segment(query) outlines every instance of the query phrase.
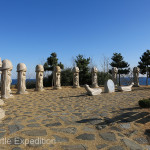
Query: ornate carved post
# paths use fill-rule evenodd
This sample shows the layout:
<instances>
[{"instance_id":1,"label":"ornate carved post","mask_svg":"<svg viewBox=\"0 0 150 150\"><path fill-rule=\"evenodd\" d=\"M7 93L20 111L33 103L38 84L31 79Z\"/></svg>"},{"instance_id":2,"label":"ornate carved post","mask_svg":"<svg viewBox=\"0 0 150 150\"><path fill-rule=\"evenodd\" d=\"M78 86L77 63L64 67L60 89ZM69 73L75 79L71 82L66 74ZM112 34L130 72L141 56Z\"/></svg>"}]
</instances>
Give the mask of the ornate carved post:
<instances>
[{"instance_id":1,"label":"ornate carved post","mask_svg":"<svg viewBox=\"0 0 150 150\"><path fill-rule=\"evenodd\" d=\"M54 89L61 89L61 70L59 66L55 66L54 68L53 75L54 85Z\"/></svg>"},{"instance_id":2,"label":"ornate carved post","mask_svg":"<svg viewBox=\"0 0 150 150\"><path fill-rule=\"evenodd\" d=\"M36 71L36 89L34 90L39 91L43 91L44 90L43 87L43 77L44 67L41 65L37 65L36 68L35 73Z\"/></svg>"},{"instance_id":3,"label":"ornate carved post","mask_svg":"<svg viewBox=\"0 0 150 150\"><path fill-rule=\"evenodd\" d=\"M78 67L74 67L73 70L73 88L80 88L79 83L79 68Z\"/></svg>"},{"instance_id":4,"label":"ornate carved post","mask_svg":"<svg viewBox=\"0 0 150 150\"><path fill-rule=\"evenodd\" d=\"M97 81L97 75L98 69L95 67L93 67L92 70L92 87L95 88L99 87Z\"/></svg>"},{"instance_id":5,"label":"ornate carved post","mask_svg":"<svg viewBox=\"0 0 150 150\"><path fill-rule=\"evenodd\" d=\"M134 85L135 87L139 87L139 78L140 68L136 67L134 67L133 70L133 77Z\"/></svg>"}]
</instances>

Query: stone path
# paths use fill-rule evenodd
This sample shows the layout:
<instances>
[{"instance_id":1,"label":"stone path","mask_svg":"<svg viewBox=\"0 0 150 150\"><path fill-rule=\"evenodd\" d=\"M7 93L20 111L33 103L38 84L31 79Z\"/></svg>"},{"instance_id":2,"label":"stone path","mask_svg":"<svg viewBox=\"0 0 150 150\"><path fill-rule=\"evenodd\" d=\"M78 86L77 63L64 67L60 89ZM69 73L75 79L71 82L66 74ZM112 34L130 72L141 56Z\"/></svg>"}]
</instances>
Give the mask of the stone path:
<instances>
[{"instance_id":1,"label":"stone path","mask_svg":"<svg viewBox=\"0 0 150 150\"><path fill-rule=\"evenodd\" d=\"M138 106L138 100L150 97L150 88L136 88L131 92L124 93L120 92L106 94L108 93L102 93L102 95L92 97L85 95L85 91L84 88L76 89L66 87L61 90L51 90L51 88L47 88L42 92L34 92L34 90L28 90L30 93L26 95L15 95L16 90L13 90L14 98L12 99L5 100L5 106L1 107L6 111L6 116L0 124L0 150L98 150L102 149L111 150L137 150L150 149L150 109L140 109ZM2 143L4 139L10 140L8 145Z\"/></svg>"}]
</instances>

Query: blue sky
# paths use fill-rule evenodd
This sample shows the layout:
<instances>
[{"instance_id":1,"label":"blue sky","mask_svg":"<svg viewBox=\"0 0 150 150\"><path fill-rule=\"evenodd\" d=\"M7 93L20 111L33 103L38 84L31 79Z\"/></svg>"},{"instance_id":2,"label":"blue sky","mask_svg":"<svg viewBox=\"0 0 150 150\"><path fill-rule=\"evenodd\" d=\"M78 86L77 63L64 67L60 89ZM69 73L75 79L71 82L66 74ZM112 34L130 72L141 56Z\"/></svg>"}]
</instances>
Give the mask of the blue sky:
<instances>
[{"instance_id":1,"label":"blue sky","mask_svg":"<svg viewBox=\"0 0 150 150\"><path fill-rule=\"evenodd\" d=\"M12 77L15 78L16 67L18 63L22 62L26 64L29 72L33 78L34 74L34 69L37 64L43 63L52 52L56 52L60 61L67 67L71 67L73 58L75 58L78 54L82 54L86 57L91 57L94 64L100 69L100 63L102 60L103 56L111 58L114 52L119 52L123 55L125 60L133 67L137 65L140 57L147 49L150 49L150 13L149 8L150 4L150 0L0 0L0 57L3 59L10 59L12 62L14 67Z\"/></svg>"}]
</instances>

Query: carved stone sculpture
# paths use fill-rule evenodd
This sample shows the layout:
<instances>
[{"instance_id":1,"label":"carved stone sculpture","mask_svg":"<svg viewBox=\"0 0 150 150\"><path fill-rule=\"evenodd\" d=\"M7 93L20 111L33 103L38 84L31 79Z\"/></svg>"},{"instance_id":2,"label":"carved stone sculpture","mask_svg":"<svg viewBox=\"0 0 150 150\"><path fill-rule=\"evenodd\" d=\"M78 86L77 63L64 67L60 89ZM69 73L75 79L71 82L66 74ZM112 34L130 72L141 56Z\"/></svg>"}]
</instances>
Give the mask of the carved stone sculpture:
<instances>
[{"instance_id":1,"label":"carved stone sculpture","mask_svg":"<svg viewBox=\"0 0 150 150\"><path fill-rule=\"evenodd\" d=\"M44 67L41 65L37 65L36 68L35 73L36 71L36 89L34 90L39 91L43 91L44 90L43 87L43 77Z\"/></svg>"},{"instance_id":2,"label":"carved stone sculpture","mask_svg":"<svg viewBox=\"0 0 150 150\"><path fill-rule=\"evenodd\" d=\"M117 85L117 77L118 69L115 67L113 67L112 70L112 79L115 85Z\"/></svg>"},{"instance_id":3,"label":"carved stone sculpture","mask_svg":"<svg viewBox=\"0 0 150 150\"><path fill-rule=\"evenodd\" d=\"M17 78L17 94L27 94L28 92L26 90L26 73L27 69L25 64L23 63L19 63L17 66L18 77Z\"/></svg>"},{"instance_id":4,"label":"carved stone sculpture","mask_svg":"<svg viewBox=\"0 0 150 150\"><path fill-rule=\"evenodd\" d=\"M85 84L85 88L87 92L87 94L92 96L96 95L100 95L102 91L102 89L98 88L90 88L89 85Z\"/></svg>"},{"instance_id":5,"label":"carved stone sculpture","mask_svg":"<svg viewBox=\"0 0 150 150\"><path fill-rule=\"evenodd\" d=\"M115 86L113 81L109 79L109 80L106 81L104 86L104 90L106 93L110 93L115 92Z\"/></svg>"},{"instance_id":6,"label":"carved stone sculpture","mask_svg":"<svg viewBox=\"0 0 150 150\"><path fill-rule=\"evenodd\" d=\"M5 99L12 97L11 93L11 89L10 88L12 80L11 79L11 72L13 67L11 61L10 61L6 59L2 61L2 65L1 70L2 71L1 78L1 97Z\"/></svg>"},{"instance_id":7,"label":"carved stone sculpture","mask_svg":"<svg viewBox=\"0 0 150 150\"><path fill-rule=\"evenodd\" d=\"M124 91L122 92L127 91L132 91L132 87L134 84L132 81L131 85L127 86L118 86L118 90L120 91Z\"/></svg>"},{"instance_id":8,"label":"carved stone sculpture","mask_svg":"<svg viewBox=\"0 0 150 150\"><path fill-rule=\"evenodd\" d=\"M98 69L95 67L93 67L92 70L92 87L95 88L99 87L97 81L97 75Z\"/></svg>"},{"instance_id":9,"label":"carved stone sculpture","mask_svg":"<svg viewBox=\"0 0 150 150\"><path fill-rule=\"evenodd\" d=\"M73 88L80 88L79 83L79 68L78 67L74 67L73 70Z\"/></svg>"},{"instance_id":10,"label":"carved stone sculpture","mask_svg":"<svg viewBox=\"0 0 150 150\"><path fill-rule=\"evenodd\" d=\"M140 68L136 67L134 67L133 70L133 77L134 85L135 87L139 87L139 78Z\"/></svg>"},{"instance_id":11,"label":"carved stone sculpture","mask_svg":"<svg viewBox=\"0 0 150 150\"><path fill-rule=\"evenodd\" d=\"M53 74L54 88L55 89L61 89L61 68L59 66L55 66L54 69Z\"/></svg>"}]
</instances>

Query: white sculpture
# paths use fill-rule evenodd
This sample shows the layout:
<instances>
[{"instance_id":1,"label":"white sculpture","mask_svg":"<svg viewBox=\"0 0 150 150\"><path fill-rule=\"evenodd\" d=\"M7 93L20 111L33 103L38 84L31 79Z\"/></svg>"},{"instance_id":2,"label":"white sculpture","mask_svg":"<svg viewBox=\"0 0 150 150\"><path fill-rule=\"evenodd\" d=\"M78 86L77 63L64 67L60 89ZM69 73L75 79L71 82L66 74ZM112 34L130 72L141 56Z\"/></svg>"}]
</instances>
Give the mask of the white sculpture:
<instances>
[{"instance_id":1,"label":"white sculpture","mask_svg":"<svg viewBox=\"0 0 150 150\"><path fill-rule=\"evenodd\" d=\"M95 67L93 67L91 73L92 71L92 87L95 88L99 87L97 81L97 75L98 69Z\"/></svg>"},{"instance_id":2,"label":"white sculpture","mask_svg":"<svg viewBox=\"0 0 150 150\"><path fill-rule=\"evenodd\" d=\"M102 89L98 88L90 88L89 85L85 84L85 88L87 92L87 94L92 96L96 95L100 95L102 91Z\"/></svg>"},{"instance_id":3,"label":"white sculpture","mask_svg":"<svg viewBox=\"0 0 150 150\"><path fill-rule=\"evenodd\" d=\"M106 81L104 86L104 90L106 93L110 93L115 92L115 86L113 81L109 79L109 80Z\"/></svg>"},{"instance_id":4,"label":"white sculpture","mask_svg":"<svg viewBox=\"0 0 150 150\"><path fill-rule=\"evenodd\" d=\"M39 91L43 91L44 90L43 87L43 77L44 67L41 65L37 65L36 68L35 73L36 71L36 89L34 90Z\"/></svg>"},{"instance_id":5,"label":"white sculpture","mask_svg":"<svg viewBox=\"0 0 150 150\"><path fill-rule=\"evenodd\" d=\"M12 97L11 93L11 89L10 88L12 80L11 79L11 72L13 67L11 61L10 61L6 59L2 61L2 65L1 70L2 71L1 78L1 97L5 99Z\"/></svg>"},{"instance_id":6,"label":"white sculpture","mask_svg":"<svg viewBox=\"0 0 150 150\"><path fill-rule=\"evenodd\" d=\"M53 75L54 85L54 89L61 89L61 68L59 66L55 66L54 68Z\"/></svg>"},{"instance_id":7,"label":"white sculpture","mask_svg":"<svg viewBox=\"0 0 150 150\"><path fill-rule=\"evenodd\" d=\"M117 77L118 69L115 67L113 67L112 70L112 79L116 87L117 83Z\"/></svg>"},{"instance_id":8,"label":"white sculpture","mask_svg":"<svg viewBox=\"0 0 150 150\"><path fill-rule=\"evenodd\" d=\"M73 70L73 88L80 88L79 83L79 68L78 67L74 67Z\"/></svg>"},{"instance_id":9,"label":"white sculpture","mask_svg":"<svg viewBox=\"0 0 150 150\"><path fill-rule=\"evenodd\" d=\"M17 66L18 77L17 78L17 94L27 94L28 92L26 90L26 73L27 69L25 64L23 63L19 63Z\"/></svg>"},{"instance_id":10,"label":"white sculpture","mask_svg":"<svg viewBox=\"0 0 150 150\"><path fill-rule=\"evenodd\" d=\"M118 86L118 90L120 91L124 91L122 92L127 91L132 91L132 87L134 84L132 81L131 85L127 86Z\"/></svg>"},{"instance_id":11,"label":"white sculpture","mask_svg":"<svg viewBox=\"0 0 150 150\"><path fill-rule=\"evenodd\" d=\"M136 67L134 67L133 70L133 77L134 85L135 87L139 87L139 78L140 68Z\"/></svg>"}]
</instances>

